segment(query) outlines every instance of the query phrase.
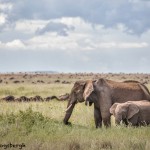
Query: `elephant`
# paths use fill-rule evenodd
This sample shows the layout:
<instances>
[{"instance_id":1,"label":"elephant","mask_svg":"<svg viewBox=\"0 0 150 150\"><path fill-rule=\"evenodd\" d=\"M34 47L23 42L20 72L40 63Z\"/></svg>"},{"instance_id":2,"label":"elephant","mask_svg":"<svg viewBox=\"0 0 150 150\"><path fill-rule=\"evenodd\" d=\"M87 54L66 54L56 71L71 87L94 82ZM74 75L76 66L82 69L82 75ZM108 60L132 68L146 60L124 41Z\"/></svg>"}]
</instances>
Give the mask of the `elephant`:
<instances>
[{"instance_id":1,"label":"elephant","mask_svg":"<svg viewBox=\"0 0 150 150\"><path fill-rule=\"evenodd\" d=\"M114 115L115 119L115 122L118 126L122 120L126 125L131 124L133 126L137 126L146 125L150 124L150 116L149 118L150 110L150 101L144 100L140 100L142 101L128 101L124 103L115 103L111 106L110 111L110 113Z\"/></svg>"},{"instance_id":2,"label":"elephant","mask_svg":"<svg viewBox=\"0 0 150 150\"><path fill-rule=\"evenodd\" d=\"M102 127L102 121L104 125L104 126L109 127L111 124L110 119L111 115L109 111L110 107L116 102L122 103L133 99L134 100L138 101L142 99L150 100L150 95L149 91L145 85L136 81L118 82L102 78L101 78L97 80L77 81L76 81L71 91L67 106L66 113L63 122L67 125L72 123L68 122L69 118L70 118L72 113L75 106L78 102L84 102L90 106L94 103L94 116L95 124L96 128Z\"/></svg>"}]
</instances>

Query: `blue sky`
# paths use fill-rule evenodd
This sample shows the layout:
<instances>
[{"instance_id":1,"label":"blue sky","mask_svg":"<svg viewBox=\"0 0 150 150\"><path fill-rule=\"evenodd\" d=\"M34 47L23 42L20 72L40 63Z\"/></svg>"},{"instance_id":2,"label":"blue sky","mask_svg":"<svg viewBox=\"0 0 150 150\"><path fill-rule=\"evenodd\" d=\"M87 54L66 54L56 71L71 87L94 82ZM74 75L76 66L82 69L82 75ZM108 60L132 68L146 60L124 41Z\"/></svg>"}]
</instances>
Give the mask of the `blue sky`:
<instances>
[{"instance_id":1,"label":"blue sky","mask_svg":"<svg viewBox=\"0 0 150 150\"><path fill-rule=\"evenodd\" d=\"M150 18L149 20L150 12L150 0L91 0L78 0L74 1L68 0L43 0L39 1L35 0L0 0L0 72L36 71L38 70L43 71L51 70L61 72L128 72L150 72Z\"/></svg>"}]
</instances>

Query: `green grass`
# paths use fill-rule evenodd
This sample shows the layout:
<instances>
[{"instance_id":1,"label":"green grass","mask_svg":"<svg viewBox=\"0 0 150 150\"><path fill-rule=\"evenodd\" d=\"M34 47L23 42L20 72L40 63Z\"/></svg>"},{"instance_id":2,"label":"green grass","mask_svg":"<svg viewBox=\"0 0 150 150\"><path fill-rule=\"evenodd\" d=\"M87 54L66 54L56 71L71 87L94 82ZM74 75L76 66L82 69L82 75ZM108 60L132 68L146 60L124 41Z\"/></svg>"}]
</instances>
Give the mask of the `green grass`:
<instances>
[{"instance_id":1,"label":"green grass","mask_svg":"<svg viewBox=\"0 0 150 150\"><path fill-rule=\"evenodd\" d=\"M39 95L44 97L54 95L58 95L66 93L70 93L70 92L72 85L73 84L10 84L6 85L5 84L1 85L2 88L0 90L0 96L1 98L9 95L20 96L32 96Z\"/></svg>"},{"instance_id":2,"label":"green grass","mask_svg":"<svg viewBox=\"0 0 150 150\"><path fill-rule=\"evenodd\" d=\"M28 102L30 103L22 102L21 103L15 102L11 102L9 103L1 101L0 104L0 144L7 144L11 142L13 144L19 144L23 143L27 146L22 149L31 150L71 150L104 150L108 149L119 150L150 150L150 126L145 127L135 128L131 127L117 126L114 125L114 119L112 116L112 127L107 129L103 127L104 128L99 129L95 129L93 113L93 107L88 107L83 104L85 103L77 104L70 119L73 125L69 126L65 126L62 122L67 104L67 102L61 102L54 100L48 102ZM1 86L0 91L0 97L6 96L10 94L18 97L23 95L28 96L32 96L39 95L43 97L54 95L58 95L70 92L72 85L66 84L35 84L37 85L29 84L9 84Z\"/></svg>"},{"instance_id":3,"label":"green grass","mask_svg":"<svg viewBox=\"0 0 150 150\"><path fill-rule=\"evenodd\" d=\"M34 102L30 103L11 103L1 102L2 109L0 114L0 144L9 143L25 143L27 149L58 150L64 149L67 150L73 150L81 149L86 150L109 149L120 150L120 149L124 150L128 149L133 150L150 150L149 138L150 140L150 127L142 127L138 128L119 126L117 127L113 125L112 127L107 129L103 127L102 129L95 129L93 117L93 107L87 107L83 104L78 104L73 113L71 118L72 126L66 126L61 122L65 114L64 110L66 107L67 102L50 101L52 102L38 103Z\"/></svg>"},{"instance_id":4,"label":"green grass","mask_svg":"<svg viewBox=\"0 0 150 150\"><path fill-rule=\"evenodd\" d=\"M1 135L0 139L1 143L7 143L11 141L11 143L25 143L27 149L54 149L58 150L64 149L68 150L77 149L93 150L102 149L116 149L114 150L120 149L127 150L125 149L138 150L148 150L150 147L149 141L150 137L150 127L146 127L136 128L130 127L126 128L123 126L116 127L114 126L110 128L95 129L93 126L81 124L75 123L71 126L67 126L63 125L62 120L54 118L50 115L48 117L44 116L41 112L33 111L30 105L30 107L24 111L19 111L15 114L13 113L7 113L0 116L0 135Z\"/></svg>"}]
</instances>

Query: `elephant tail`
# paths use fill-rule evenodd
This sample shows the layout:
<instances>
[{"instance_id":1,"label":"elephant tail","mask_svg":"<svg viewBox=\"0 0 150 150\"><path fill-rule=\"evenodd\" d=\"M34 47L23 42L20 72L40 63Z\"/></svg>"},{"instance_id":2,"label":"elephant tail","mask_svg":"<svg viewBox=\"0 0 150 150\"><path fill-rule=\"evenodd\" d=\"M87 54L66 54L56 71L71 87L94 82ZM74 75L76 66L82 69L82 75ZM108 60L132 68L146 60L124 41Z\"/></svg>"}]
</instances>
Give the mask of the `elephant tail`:
<instances>
[{"instance_id":1,"label":"elephant tail","mask_svg":"<svg viewBox=\"0 0 150 150\"><path fill-rule=\"evenodd\" d=\"M147 100L149 100L150 102L150 93L147 87L143 84L139 84L141 83L138 84L143 91L146 96Z\"/></svg>"}]
</instances>

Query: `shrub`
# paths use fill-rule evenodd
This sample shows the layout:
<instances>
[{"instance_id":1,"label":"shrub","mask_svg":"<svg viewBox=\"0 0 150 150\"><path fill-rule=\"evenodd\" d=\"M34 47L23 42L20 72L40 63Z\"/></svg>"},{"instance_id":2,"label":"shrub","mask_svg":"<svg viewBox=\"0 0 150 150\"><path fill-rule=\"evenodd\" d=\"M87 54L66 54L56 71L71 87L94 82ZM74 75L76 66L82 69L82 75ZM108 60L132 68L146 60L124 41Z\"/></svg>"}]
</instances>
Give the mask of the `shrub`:
<instances>
[{"instance_id":1,"label":"shrub","mask_svg":"<svg viewBox=\"0 0 150 150\"><path fill-rule=\"evenodd\" d=\"M16 114L10 113L12 114L0 115L0 122L5 125L8 124L17 124L17 126L19 126L23 127L26 131L28 133L32 131L33 126L43 125L41 126L44 127L44 126L48 120L49 119L45 117L41 114L43 113L38 112L34 112L30 106L26 111L20 111Z\"/></svg>"}]
</instances>

